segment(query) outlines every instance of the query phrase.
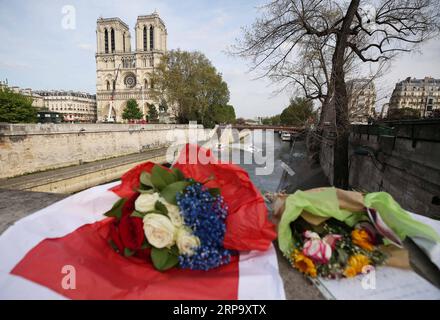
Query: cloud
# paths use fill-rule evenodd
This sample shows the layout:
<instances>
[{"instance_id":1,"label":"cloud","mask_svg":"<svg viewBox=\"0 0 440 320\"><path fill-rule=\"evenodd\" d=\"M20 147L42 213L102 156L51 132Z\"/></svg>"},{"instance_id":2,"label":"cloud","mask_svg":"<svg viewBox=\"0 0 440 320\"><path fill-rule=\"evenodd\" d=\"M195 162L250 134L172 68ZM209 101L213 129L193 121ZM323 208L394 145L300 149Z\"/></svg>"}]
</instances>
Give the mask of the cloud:
<instances>
[{"instance_id":1,"label":"cloud","mask_svg":"<svg viewBox=\"0 0 440 320\"><path fill-rule=\"evenodd\" d=\"M256 17L263 13L256 8L269 0L248 0L244 1L228 0L209 1L197 0L176 1L172 0L130 0L127 6L127 1L111 0L74 0L70 2L76 7L76 30L62 30L60 22L63 17L61 10L64 2L49 0L23 0L5 3L0 11L0 38L2 42L0 57L0 67L2 75L14 81L17 85L35 88L60 88L96 92L95 63L96 20L99 16L108 17L118 16L129 25L132 38L132 48L134 48L134 26L138 15L153 13L156 8L168 28L168 49L197 50L203 52L211 61L227 82L231 93L230 103L234 105L237 115L250 118L261 115L274 115L288 105L289 97L294 92L286 91L274 97L273 92L279 88L265 78L256 80L262 71L248 73L251 61L229 56L223 51L235 43L235 39L241 36L241 28L251 25ZM394 83L408 76L422 77L429 75L440 78L440 61L437 56L440 49L440 41L434 40L422 46L420 54L403 55L395 61L391 70L376 86L384 89L384 96L389 95L394 87ZM30 68L34 72L27 72Z\"/></svg>"},{"instance_id":2,"label":"cloud","mask_svg":"<svg viewBox=\"0 0 440 320\"><path fill-rule=\"evenodd\" d=\"M76 46L79 48L86 51L95 52L95 46L91 44L87 43L80 43Z\"/></svg>"},{"instance_id":3,"label":"cloud","mask_svg":"<svg viewBox=\"0 0 440 320\"><path fill-rule=\"evenodd\" d=\"M6 69L10 69L21 70L31 69L31 67L29 64L20 62L16 62L0 61L0 68Z\"/></svg>"}]
</instances>

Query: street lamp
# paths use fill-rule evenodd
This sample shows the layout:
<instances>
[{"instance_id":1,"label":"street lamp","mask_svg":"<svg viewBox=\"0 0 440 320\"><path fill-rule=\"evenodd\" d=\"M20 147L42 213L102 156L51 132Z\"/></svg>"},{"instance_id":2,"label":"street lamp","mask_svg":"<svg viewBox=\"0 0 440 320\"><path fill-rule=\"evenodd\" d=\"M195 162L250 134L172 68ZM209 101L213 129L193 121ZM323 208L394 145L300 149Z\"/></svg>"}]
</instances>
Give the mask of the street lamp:
<instances>
[{"instance_id":1,"label":"street lamp","mask_svg":"<svg viewBox=\"0 0 440 320\"><path fill-rule=\"evenodd\" d=\"M144 85L143 87L142 83L140 83L140 87L142 100L142 110L144 119L145 121L145 108L144 93Z\"/></svg>"}]
</instances>

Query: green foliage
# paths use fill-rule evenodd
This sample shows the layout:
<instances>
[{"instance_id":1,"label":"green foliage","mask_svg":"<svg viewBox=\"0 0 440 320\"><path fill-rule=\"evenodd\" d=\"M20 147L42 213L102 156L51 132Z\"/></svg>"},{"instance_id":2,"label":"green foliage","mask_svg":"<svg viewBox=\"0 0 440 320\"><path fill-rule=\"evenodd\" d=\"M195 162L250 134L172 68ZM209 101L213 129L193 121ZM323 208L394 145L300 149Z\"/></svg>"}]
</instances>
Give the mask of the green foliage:
<instances>
[{"instance_id":1,"label":"green foliage","mask_svg":"<svg viewBox=\"0 0 440 320\"><path fill-rule=\"evenodd\" d=\"M125 257L129 257L134 255L135 251L131 250L128 248L124 248L124 255Z\"/></svg>"},{"instance_id":2,"label":"green foliage","mask_svg":"<svg viewBox=\"0 0 440 320\"><path fill-rule=\"evenodd\" d=\"M16 93L11 90L7 88L0 88L0 122L15 123L35 123L37 120L37 112L36 108L32 106L32 98Z\"/></svg>"},{"instance_id":3,"label":"green foliage","mask_svg":"<svg viewBox=\"0 0 440 320\"><path fill-rule=\"evenodd\" d=\"M240 125L244 125L246 124L246 120L243 118L238 118L237 120L236 118L235 124Z\"/></svg>"},{"instance_id":4,"label":"green foliage","mask_svg":"<svg viewBox=\"0 0 440 320\"><path fill-rule=\"evenodd\" d=\"M171 184L177 181L177 177L171 172L164 168L158 165L155 165L152 170L151 173L151 181L155 188L160 191L162 190L170 184Z\"/></svg>"},{"instance_id":5,"label":"green foliage","mask_svg":"<svg viewBox=\"0 0 440 320\"><path fill-rule=\"evenodd\" d=\"M126 120L141 119L143 118L143 115L136 101L137 100L131 99L127 101L127 104L123 112L122 117L122 118Z\"/></svg>"},{"instance_id":6,"label":"green foliage","mask_svg":"<svg viewBox=\"0 0 440 320\"><path fill-rule=\"evenodd\" d=\"M108 217L113 217L119 219L122 217L122 209L125 203L126 203L126 199L122 198L116 202L110 210L103 214Z\"/></svg>"},{"instance_id":7,"label":"green foliage","mask_svg":"<svg viewBox=\"0 0 440 320\"><path fill-rule=\"evenodd\" d=\"M141 173L140 178L140 182L142 186L147 187L154 187L154 186L151 181L151 174L145 171Z\"/></svg>"},{"instance_id":8,"label":"green foliage","mask_svg":"<svg viewBox=\"0 0 440 320\"><path fill-rule=\"evenodd\" d=\"M315 112L313 110L313 102L305 98L297 98L290 100L290 105L285 109L283 111L280 116L280 123L283 125L294 125L298 126L305 125L307 121L315 116Z\"/></svg>"},{"instance_id":9,"label":"green foliage","mask_svg":"<svg viewBox=\"0 0 440 320\"><path fill-rule=\"evenodd\" d=\"M234 123L235 119L235 111L233 106L231 105L215 105L210 108L205 118L204 126L207 127L213 127L217 124L229 124Z\"/></svg>"},{"instance_id":10,"label":"green foliage","mask_svg":"<svg viewBox=\"0 0 440 320\"><path fill-rule=\"evenodd\" d=\"M281 123L281 118L280 120L281 115L275 115L275 116L264 118L262 120L262 124L265 125L279 126Z\"/></svg>"},{"instance_id":11,"label":"green foliage","mask_svg":"<svg viewBox=\"0 0 440 320\"><path fill-rule=\"evenodd\" d=\"M176 168L172 168L172 171L176 177L177 181L181 181L185 180L185 177L183 173L180 169Z\"/></svg>"},{"instance_id":12,"label":"green foliage","mask_svg":"<svg viewBox=\"0 0 440 320\"><path fill-rule=\"evenodd\" d=\"M157 122L158 120L158 112L155 106L156 105L150 104L148 106L148 121L151 122Z\"/></svg>"},{"instance_id":13,"label":"green foliage","mask_svg":"<svg viewBox=\"0 0 440 320\"><path fill-rule=\"evenodd\" d=\"M178 255L173 252L173 250L166 248L160 249L153 247L151 253L151 257L153 264L157 270L161 271L165 271L177 265L178 263Z\"/></svg>"},{"instance_id":14,"label":"green foliage","mask_svg":"<svg viewBox=\"0 0 440 320\"><path fill-rule=\"evenodd\" d=\"M176 197L178 193L183 192L183 191L186 187L190 185L190 182L186 181L179 181L170 184L163 189L160 194L167 202L177 205L177 202Z\"/></svg>"},{"instance_id":15,"label":"green foliage","mask_svg":"<svg viewBox=\"0 0 440 320\"><path fill-rule=\"evenodd\" d=\"M161 101L159 105L159 112L167 112L168 110L168 105L166 101L167 100L161 99Z\"/></svg>"},{"instance_id":16,"label":"green foliage","mask_svg":"<svg viewBox=\"0 0 440 320\"><path fill-rule=\"evenodd\" d=\"M207 58L201 52L189 52L178 50L171 50L163 58L160 64L156 69L152 79L155 84L155 90L151 93L158 98L163 98L169 103L176 107L176 118L179 123L188 123L188 121L196 121L205 125L209 126L218 121L213 115L213 110L219 106L227 106L229 99L229 90L227 84L223 80L221 75ZM226 107L228 116L228 119L232 117L232 113L230 107ZM223 118L223 109L220 113Z\"/></svg>"}]
</instances>

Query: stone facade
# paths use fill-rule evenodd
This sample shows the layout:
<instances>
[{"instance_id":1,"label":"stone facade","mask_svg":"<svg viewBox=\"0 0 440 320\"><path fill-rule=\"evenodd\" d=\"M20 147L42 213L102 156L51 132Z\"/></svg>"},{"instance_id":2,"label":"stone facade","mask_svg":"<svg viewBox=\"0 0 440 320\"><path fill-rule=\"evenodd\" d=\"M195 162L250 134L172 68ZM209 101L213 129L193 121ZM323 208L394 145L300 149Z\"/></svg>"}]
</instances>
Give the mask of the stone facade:
<instances>
[{"instance_id":1,"label":"stone facade","mask_svg":"<svg viewBox=\"0 0 440 320\"><path fill-rule=\"evenodd\" d=\"M6 82L0 82L0 88L6 87L15 92L30 97L32 100L32 105L39 111L49 111L59 113L65 122L95 123L97 118L96 99L96 95L80 92L57 90L53 90L49 91L45 90L34 91L29 88L23 89L16 86L9 87Z\"/></svg>"},{"instance_id":2,"label":"stone facade","mask_svg":"<svg viewBox=\"0 0 440 320\"><path fill-rule=\"evenodd\" d=\"M349 119L351 123L367 123L369 118L374 116L375 114L376 92L374 84L371 79L355 79L347 82L347 91L349 98Z\"/></svg>"},{"instance_id":3,"label":"stone facade","mask_svg":"<svg viewBox=\"0 0 440 320\"><path fill-rule=\"evenodd\" d=\"M97 77L97 100L98 122L123 122L122 115L128 99L135 99L144 115L148 112L149 105L154 104L158 110L159 103L152 98L151 93L152 88L151 75L154 69L159 63L161 58L167 49L167 31L164 23L156 12L150 15L138 16L135 28L135 49L131 50L131 35L128 25L118 18L101 18L97 20L97 51L96 55Z\"/></svg>"},{"instance_id":4,"label":"stone facade","mask_svg":"<svg viewBox=\"0 0 440 320\"><path fill-rule=\"evenodd\" d=\"M421 117L427 117L431 115L434 110L440 109L440 79L434 79L430 77L426 77L423 79L413 79L409 77L405 80L397 83L390 100L389 111L404 108L411 108L419 111Z\"/></svg>"},{"instance_id":5,"label":"stone facade","mask_svg":"<svg viewBox=\"0 0 440 320\"><path fill-rule=\"evenodd\" d=\"M63 122L70 122L95 123L97 111L96 104L96 96L87 93L68 91L36 91L35 93L44 99L44 108L52 112L60 113L63 117Z\"/></svg>"}]
</instances>

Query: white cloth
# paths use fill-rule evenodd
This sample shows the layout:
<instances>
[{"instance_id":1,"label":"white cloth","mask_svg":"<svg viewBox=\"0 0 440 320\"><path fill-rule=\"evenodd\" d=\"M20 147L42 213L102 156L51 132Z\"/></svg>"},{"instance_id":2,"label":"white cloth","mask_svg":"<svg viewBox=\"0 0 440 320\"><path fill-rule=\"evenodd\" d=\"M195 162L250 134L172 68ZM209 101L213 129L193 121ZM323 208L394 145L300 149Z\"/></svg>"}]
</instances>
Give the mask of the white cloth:
<instances>
[{"instance_id":1,"label":"white cloth","mask_svg":"<svg viewBox=\"0 0 440 320\"><path fill-rule=\"evenodd\" d=\"M65 297L50 289L23 278L10 274L15 265L22 260L27 253L44 239L49 238L63 237L84 225L96 222L104 219L103 213L109 210L115 202L119 199L117 195L107 190L120 182L116 182L95 187L73 195L18 221L3 233L0 237L0 299L66 299ZM286 299L282 280L279 274L277 258L273 244L267 252L252 252L241 254L239 262L239 278L238 299Z\"/></svg>"}]
</instances>

